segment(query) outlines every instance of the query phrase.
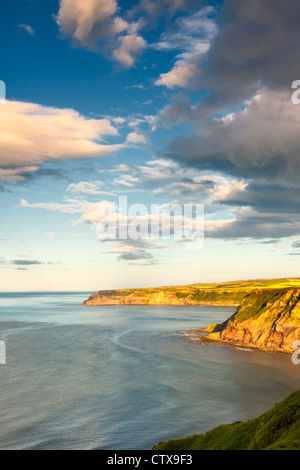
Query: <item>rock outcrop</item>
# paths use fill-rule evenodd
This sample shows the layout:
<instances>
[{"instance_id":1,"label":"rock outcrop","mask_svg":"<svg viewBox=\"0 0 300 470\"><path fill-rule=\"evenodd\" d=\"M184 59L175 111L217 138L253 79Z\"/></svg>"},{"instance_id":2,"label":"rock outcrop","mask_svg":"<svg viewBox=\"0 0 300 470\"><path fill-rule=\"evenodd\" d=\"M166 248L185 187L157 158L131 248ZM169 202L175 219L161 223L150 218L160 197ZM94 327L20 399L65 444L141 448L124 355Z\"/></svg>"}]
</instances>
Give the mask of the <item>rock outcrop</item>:
<instances>
[{"instance_id":1,"label":"rock outcrop","mask_svg":"<svg viewBox=\"0 0 300 470\"><path fill-rule=\"evenodd\" d=\"M116 293L109 293L105 292L99 292L99 294L91 295L88 300L83 303L88 306L111 305L189 305L189 299L185 298L177 298L175 294L170 292L160 292L160 291L146 295L140 295L137 293L130 293L127 295L123 295Z\"/></svg>"},{"instance_id":2,"label":"rock outcrop","mask_svg":"<svg viewBox=\"0 0 300 470\"><path fill-rule=\"evenodd\" d=\"M300 340L300 289L285 289L281 290L270 290L256 291L247 295L241 303L234 315L221 325L214 327L212 333L198 338L203 342L220 342L238 346L251 347L269 351L278 351L290 353L296 351L292 346L295 341Z\"/></svg>"},{"instance_id":3,"label":"rock outcrop","mask_svg":"<svg viewBox=\"0 0 300 470\"><path fill-rule=\"evenodd\" d=\"M247 292L222 289L217 290L207 289L200 289L199 288L158 288L129 290L107 291L101 291L97 294L91 295L83 304L87 306L114 305L185 305L230 306L238 306L240 302Z\"/></svg>"}]
</instances>

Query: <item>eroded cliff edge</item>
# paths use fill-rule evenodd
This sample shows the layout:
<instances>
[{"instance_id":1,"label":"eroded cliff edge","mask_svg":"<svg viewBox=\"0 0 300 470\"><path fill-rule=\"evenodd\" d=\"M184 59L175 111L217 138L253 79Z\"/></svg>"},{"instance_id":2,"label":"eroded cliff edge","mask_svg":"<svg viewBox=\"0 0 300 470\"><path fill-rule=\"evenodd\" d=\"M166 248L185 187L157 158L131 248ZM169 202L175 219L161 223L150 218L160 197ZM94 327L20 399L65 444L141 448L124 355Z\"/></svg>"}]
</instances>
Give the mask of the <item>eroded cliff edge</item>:
<instances>
[{"instance_id":1,"label":"eroded cliff edge","mask_svg":"<svg viewBox=\"0 0 300 470\"><path fill-rule=\"evenodd\" d=\"M300 340L300 278L289 279L240 281L217 284L197 284L175 287L167 287L143 289L129 289L109 291L101 291L97 294L92 295L83 303L88 306L115 305L199 305L232 306L238 307L234 315L221 325L212 325L205 330L192 330L191 340L206 343L219 343L241 347L249 347L269 351L277 351L289 353L294 352L293 343Z\"/></svg>"},{"instance_id":2,"label":"eroded cliff edge","mask_svg":"<svg viewBox=\"0 0 300 470\"><path fill-rule=\"evenodd\" d=\"M239 306L247 294L256 290L275 289L281 289L291 287L297 287L300 289L300 278L283 278L285 279L234 281L219 283L203 283L180 286L171 286L165 287L132 289L104 290L90 296L83 304L89 306L112 305L203 305L226 306Z\"/></svg>"},{"instance_id":3,"label":"eroded cliff edge","mask_svg":"<svg viewBox=\"0 0 300 470\"><path fill-rule=\"evenodd\" d=\"M87 306L112 305L187 305L230 306L238 306L245 294L241 293L239 295L233 296L218 292L205 292L201 293L193 292L172 292L163 290L155 291L149 290L147 293L138 291L129 292L125 291L116 291L112 292L108 291L103 291L90 296L84 303Z\"/></svg>"},{"instance_id":4,"label":"eroded cliff edge","mask_svg":"<svg viewBox=\"0 0 300 470\"><path fill-rule=\"evenodd\" d=\"M295 341L300 340L300 288L287 288L289 289L267 290L258 290L247 295L242 301L234 315L221 325L212 325L206 330L199 330L199 337L195 336L197 341L205 343L221 343L236 346L249 347L269 351L277 351L289 353L296 352L292 345Z\"/></svg>"}]
</instances>

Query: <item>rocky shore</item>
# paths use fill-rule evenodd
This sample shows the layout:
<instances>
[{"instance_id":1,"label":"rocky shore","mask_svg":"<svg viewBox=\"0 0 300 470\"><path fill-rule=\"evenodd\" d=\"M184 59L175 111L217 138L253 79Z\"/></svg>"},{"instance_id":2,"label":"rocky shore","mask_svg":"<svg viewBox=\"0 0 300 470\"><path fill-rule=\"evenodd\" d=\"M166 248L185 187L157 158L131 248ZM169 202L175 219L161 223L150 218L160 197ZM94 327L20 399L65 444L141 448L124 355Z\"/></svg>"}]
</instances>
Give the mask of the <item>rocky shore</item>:
<instances>
[{"instance_id":1,"label":"rocky shore","mask_svg":"<svg viewBox=\"0 0 300 470\"><path fill-rule=\"evenodd\" d=\"M224 344L237 347L242 347L253 348L268 351L275 351L287 353L292 353L296 351L293 347L294 342L300 340L300 289L284 289L282 290L268 290L258 291L248 294L243 300L234 315L220 325L212 325L205 330L197 330L193 331L193 340L203 343L213 343Z\"/></svg>"}]
</instances>

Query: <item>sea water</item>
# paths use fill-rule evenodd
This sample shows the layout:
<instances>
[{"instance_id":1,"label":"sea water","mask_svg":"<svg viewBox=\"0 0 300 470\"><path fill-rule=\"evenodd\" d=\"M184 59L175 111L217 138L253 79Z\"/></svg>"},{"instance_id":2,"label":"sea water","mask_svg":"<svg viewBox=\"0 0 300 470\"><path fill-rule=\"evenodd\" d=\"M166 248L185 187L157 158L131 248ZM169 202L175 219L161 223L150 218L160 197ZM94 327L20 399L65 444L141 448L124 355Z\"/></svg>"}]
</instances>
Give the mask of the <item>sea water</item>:
<instances>
[{"instance_id":1,"label":"sea water","mask_svg":"<svg viewBox=\"0 0 300 470\"><path fill-rule=\"evenodd\" d=\"M110 306L88 307L82 305L88 293L51 293L19 294L0 294L0 339L6 344L6 365L0 365L0 449L75 449L132 450L150 449L160 441L206 432L216 426L257 417L300 386L300 367L293 364L289 355L235 349L227 346L199 344L188 340L185 331L224 321L234 312L234 308L188 306Z\"/></svg>"}]
</instances>

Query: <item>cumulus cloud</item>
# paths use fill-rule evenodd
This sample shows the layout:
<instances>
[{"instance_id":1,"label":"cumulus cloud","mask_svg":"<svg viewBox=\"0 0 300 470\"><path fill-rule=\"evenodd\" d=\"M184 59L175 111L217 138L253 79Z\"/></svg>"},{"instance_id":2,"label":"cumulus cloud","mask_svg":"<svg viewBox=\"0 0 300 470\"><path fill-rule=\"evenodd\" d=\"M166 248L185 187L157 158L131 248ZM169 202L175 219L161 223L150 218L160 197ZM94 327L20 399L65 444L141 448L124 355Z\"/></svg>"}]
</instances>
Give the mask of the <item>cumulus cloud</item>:
<instances>
[{"instance_id":1,"label":"cumulus cloud","mask_svg":"<svg viewBox=\"0 0 300 470\"><path fill-rule=\"evenodd\" d=\"M146 136L143 134L139 132L131 132L133 133L129 133L126 140L127 140L128 143L138 144L141 143L146 143L147 141Z\"/></svg>"},{"instance_id":2,"label":"cumulus cloud","mask_svg":"<svg viewBox=\"0 0 300 470\"><path fill-rule=\"evenodd\" d=\"M299 235L300 231L300 221L299 217L291 216L285 213L261 212L254 210L249 207L231 211L232 219L230 220L206 221L205 234L206 238L233 239L249 238L258 239L274 238L276 240L279 238L287 238Z\"/></svg>"},{"instance_id":3,"label":"cumulus cloud","mask_svg":"<svg viewBox=\"0 0 300 470\"><path fill-rule=\"evenodd\" d=\"M161 74L159 79L154 83L157 85L163 85L168 88L181 87L185 87L189 82L196 74L198 67L196 63L191 62L191 63L180 60L176 63L174 67L169 73Z\"/></svg>"},{"instance_id":4,"label":"cumulus cloud","mask_svg":"<svg viewBox=\"0 0 300 470\"><path fill-rule=\"evenodd\" d=\"M300 32L295 18L299 18L300 12L300 5L298 0L288 0L284 3L280 0L242 0L228 0L224 4L219 20L221 25L220 32L213 43L208 55L207 68L202 74L209 77L209 85L213 92L210 98L210 102L219 105L225 103L231 105L251 96L262 83L267 87L275 90L286 89L298 76L298 65L300 58L300 50L299 46Z\"/></svg>"},{"instance_id":5,"label":"cumulus cloud","mask_svg":"<svg viewBox=\"0 0 300 470\"><path fill-rule=\"evenodd\" d=\"M141 26L140 22L129 22L119 16L119 8L116 0L75 0L61 0L59 11L56 17L56 21L61 31L64 35L72 37L74 41L82 46L98 52L103 51L103 47L99 48L100 41L109 51L113 50L112 57L120 63L123 67L128 68L132 67L135 63L136 59L146 46L146 41L137 32Z\"/></svg>"},{"instance_id":6,"label":"cumulus cloud","mask_svg":"<svg viewBox=\"0 0 300 470\"><path fill-rule=\"evenodd\" d=\"M300 16L300 5L298 0L288 0L284 3L280 0L246 0L242 2L238 0L226 0L217 19L218 25L218 34L213 35L206 53L204 62L200 62L195 78L195 83L198 89L205 88L210 90L208 96L198 104L203 117L219 112L225 106L230 107L237 106L242 101L251 98L262 85L272 90L287 90L298 76L297 65L300 59L300 51L299 45L300 33L295 19ZM170 42L163 36L160 41L162 45L170 46Z\"/></svg>"},{"instance_id":7,"label":"cumulus cloud","mask_svg":"<svg viewBox=\"0 0 300 470\"><path fill-rule=\"evenodd\" d=\"M124 118L120 117L115 117L117 118L113 118L113 122L116 124L121 125L125 123L127 121Z\"/></svg>"},{"instance_id":8,"label":"cumulus cloud","mask_svg":"<svg viewBox=\"0 0 300 470\"><path fill-rule=\"evenodd\" d=\"M204 121L193 113L190 122L194 122L194 133L190 136L183 136L170 144L167 154L180 162L203 168L221 171L234 176L249 178L267 179L271 177L276 180L287 180L294 181L298 179L297 175L300 168L299 158L300 144L299 132L300 116L298 107L291 103L291 92L277 92L264 89L247 102L246 107L226 117Z\"/></svg>"},{"instance_id":9,"label":"cumulus cloud","mask_svg":"<svg viewBox=\"0 0 300 470\"><path fill-rule=\"evenodd\" d=\"M246 237L262 238L267 237L287 237L299 234L299 221L300 187L298 175L300 168L299 158L300 148L299 128L300 124L299 108L291 103L291 91L274 91L264 87L251 99L246 101L244 106L238 111L211 119L203 119L203 115L194 110L190 113L186 107L185 120L195 125L191 135L180 137L170 144L166 154L184 166L225 175L229 182L219 184L208 191L209 198L215 204L236 208L231 214L235 219L216 225L208 233L213 237L235 238Z\"/></svg>"},{"instance_id":10,"label":"cumulus cloud","mask_svg":"<svg viewBox=\"0 0 300 470\"><path fill-rule=\"evenodd\" d=\"M95 42L102 37L120 32L127 28L127 22L116 16L118 9L117 0L61 0L59 10L56 17L56 21L62 33L72 37L82 45L89 48L95 48Z\"/></svg>"},{"instance_id":11,"label":"cumulus cloud","mask_svg":"<svg viewBox=\"0 0 300 470\"><path fill-rule=\"evenodd\" d=\"M142 37L136 34L130 34L132 35L127 35L120 38L119 43L119 47L114 51L113 55L123 66L128 68L133 66L135 64L136 58L146 47L147 43Z\"/></svg>"},{"instance_id":12,"label":"cumulus cloud","mask_svg":"<svg viewBox=\"0 0 300 470\"><path fill-rule=\"evenodd\" d=\"M78 159L102 157L119 149L123 145L110 145L102 142L104 136L117 136L118 132L108 119L91 119L81 115L73 109L62 109L47 107L38 104L13 101L7 101L5 105L0 106L0 126L1 130L0 153L0 181L23 180L26 174L37 171L43 163L69 159Z\"/></svg>"},{"instance_id":13,"label":"cumulus cloud","mask_svg":"<svg viewBox=\"0 0 300 470\"><path fill-rule=\"evenodd\" d=\"M237 237L272 238L299 236L299 222L300 186L298 179L300 143L299 130L299 107L291 103L291 84L298 76L297 65L300 59L299 39L300 33L295 19L300 16L300 3L296 0L289 0L283 4L280 0L243 0L227 0L222 7L218 22L218 34L214 36L206 53L204 61L199 60L193 83L200 89L208 90L197 104L182 94L165 107L156 123L168 127L179 124L189 124L194 130L172 141L160 155L178 162L181 166L222 175L229 181L214 186L208 193L212 203L227 210L233 207L227 220L212 223L207 230L212 237L233 238ZM157 46L163 50L171 50L172 46L165 33ZM175 181L172 185L175 192L181 189ZM195 184L188 182L186 189L195 188ZM167 79L173 75L167 74L158 80ZM177 59L186 61L183 56Z\"/></svg>"}]
</instances>

